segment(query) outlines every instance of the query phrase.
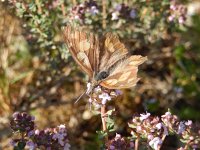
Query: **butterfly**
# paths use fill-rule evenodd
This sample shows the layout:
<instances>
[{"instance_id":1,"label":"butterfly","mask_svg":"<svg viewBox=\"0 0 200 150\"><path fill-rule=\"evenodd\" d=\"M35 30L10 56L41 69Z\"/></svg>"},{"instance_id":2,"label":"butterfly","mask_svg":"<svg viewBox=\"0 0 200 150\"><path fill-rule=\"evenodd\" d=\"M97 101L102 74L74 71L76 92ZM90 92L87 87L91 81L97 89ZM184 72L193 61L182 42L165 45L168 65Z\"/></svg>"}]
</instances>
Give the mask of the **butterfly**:
<instances>
[{"instance_id":1,"label":"butterfly","mask_svg":"<svg viewBox=\"0 0 200 150\"><path fill-rule=\"evenodd\" d=\"M118 36L111 33L106 33L102 38L98 38L98 36L92 33L89 33L80 29L72 27L71 25L67 25L64 29L64 39L72 56L75 61L85 73L89 76L90 80L86 94L92 93L95 87L99 85L107 89L120 89L129 88L135 86L139 79L137 78L138 66L148 59L140 55L130 55L124 44L119 40Z\"/></svg>"}]
</instances>

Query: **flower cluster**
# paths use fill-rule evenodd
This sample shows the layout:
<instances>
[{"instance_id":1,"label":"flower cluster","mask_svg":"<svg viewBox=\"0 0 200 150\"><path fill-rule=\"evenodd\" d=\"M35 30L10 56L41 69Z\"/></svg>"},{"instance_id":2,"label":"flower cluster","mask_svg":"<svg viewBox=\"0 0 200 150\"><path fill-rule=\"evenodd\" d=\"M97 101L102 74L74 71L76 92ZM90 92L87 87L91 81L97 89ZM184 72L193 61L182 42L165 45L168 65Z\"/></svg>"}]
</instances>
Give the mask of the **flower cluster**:
<instances>
[{"instance_id":1,"label":"flower cluster","mask_svg":"<svg viewBox=\"0 0 200 150\"><path fill-rule=\"evenodd\" d=\"M185 22L186 18L187 10L185 6L181 4L176 4L178 3L174 0L172 0L170 4L170 17L169 15L168 20L171 22L176 21L180 24L183 24Z\"/></svg>"},{"instance_id":2,"label":"flower cluster","mask_svg":"<svg viewBox=\"0 0 200 150\"><path fill-rule=\"evenodd\" d=\"M119 18L128 19L135 19L136 17L136 9L132 8L131 8L123 3L121 4L117 4L115 8L114 7L114 11L112 11L112 15L111 13L112 17L111 20L118 20Z\"/></svg>"},{"instance_id":3,"label":"flower cluster","mask_svg":"<svg viewBox=\"0 0 200 150\"><path fill-rule=\"evenodd\" d=\"M73 7L71 12L70 17L72 20L76 20L80 22L80 23L84 23L85 21L85 16L88 15L95 15L99 13L99 8L96 2L92 0L88 0L90 1L85 1L85 3L77 5Z\"/></svg>"},{"instance_id":4,"label":"flower cluster","mask_svg":"<svg viewBox=\"0 0 200 150\"><path fill-rule=\"evenodd\" d=\"M185 121L179 121L177 117L178 116L173 115L169 112L166 112L165 115L161 116L163 122L167 127L170 132L173 133L177 134L180 138L182 142L186 144L185 146L186 147L181 149L187 149L187 147L193 148L200 148L200 130L194 128L191 120Z\"/></svg>"},{"instance_id":5,"label":"flower cluster","mask_svg":"<svg viewBox=\"0 0 200 150\"><path fill-rule=\"evenodd\" d=\"M11 142L10 143L15 149L19 148L22 149L26 147L31 150L38 148L45 148L49 150L54 149L60 149L69 150L70 146L67 136L67 132L65 126L66 125L61 125L56 128L48 128L44 130L39 130L34 128L34 126L33 117L24 112L22 113L14 113L13 118L11 121L11 127L15 133L18 130L21 135L21 137L13 138ZM21 129L24 128L24 130Z\"/></svg>"},{"instance_id":6,"label":"flower cluster","mask_svg":"<svg viewBox=\"0 0 200 150\"><path fill-rule=\"evenodd\" d=\"M110 102L112 98L116 98L118 96L122 94L120 90L111 90L104 88L100 86L98 86L92 90L91 87L91 83L88 83L87 86L87 92L85 92L89 95L90 95L89 102L90 103L94 105L96 109L97 107L98 109L101 105L105 105L109 100ZM89 94L90 92L91 94Z\"/></svg>"},{"instance_id":7,"label":"flower cluster","mask_svg":"<svg viewBox=\"0 0 200 150\"><path fill-rule=\"evenodd\" d=\"M196 147L200 148L200 135L195 133L196 132L192 132L192 121L179 121L177 116L173 115L169 112L166 112L165 115L162 115L161 118L151 116L150 113L142 114L139 115L141 116L135 116L132 120L132 121L129 125L130 128L132 128L132 133L131 131L132 136L134 139L141 138L147 140L148 143L151 148L155 149L159 149L161 146L165 138L169 133L177 135L181 140L181 141L185 143L187 147L192 147L190 148Z\"/></svg>"},{"instance_id":8,"label":"flower cluster","mask_svg":"<svg viewBox=\"0 0 200 150\"><path fill-rule=\"evenodd\" d=\"M25 112L21 113L17 112L15 112L12 117L13 117L10 123L10 126L13 131L16 132L18 131L26 134L34 129L35 125L34 122L35 118L34 117L29 115Z\"/></svg>"},{"instance_id":9,"label":"flower cluster","mask_svg":"<svg viewBox=\"0 0 200 150\"><path fill-rule=\"evenodd\" d=\"M133 149L134 147L134 143L132 141L126 140L124 139L126 138L121 137L121 136L120 134L116 134L116 135L113 139L109 140L106 144L106 149L109 150L117 150L115 149L119 150L122 149L120 150L125 149Z\"/></svg>"}]
</instances>

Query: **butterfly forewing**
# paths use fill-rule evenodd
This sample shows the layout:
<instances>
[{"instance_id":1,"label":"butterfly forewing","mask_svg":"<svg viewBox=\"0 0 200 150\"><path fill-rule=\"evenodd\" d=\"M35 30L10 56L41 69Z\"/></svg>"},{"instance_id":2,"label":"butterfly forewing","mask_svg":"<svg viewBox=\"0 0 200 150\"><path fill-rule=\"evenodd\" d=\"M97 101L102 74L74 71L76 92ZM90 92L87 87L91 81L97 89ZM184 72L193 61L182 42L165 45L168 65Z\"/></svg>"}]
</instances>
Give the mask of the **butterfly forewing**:
<instances>
[{"instance_id":1,"label":"butterfly forewing","mask_svg":"<svg viewBox=\"0 0 200 150\"><path fill-rule=\"evenodd\" d=\"M99 58L99 41L97 37L94 34L90 33L89 34L81 30L75 29L70 26L66 26L64 30L64 36L65 42L66 42L70 52L71 52L72 56L74 59L85 73L87 73L91 78L96 70L98 70Z\"/></svg>"}]
</instances>

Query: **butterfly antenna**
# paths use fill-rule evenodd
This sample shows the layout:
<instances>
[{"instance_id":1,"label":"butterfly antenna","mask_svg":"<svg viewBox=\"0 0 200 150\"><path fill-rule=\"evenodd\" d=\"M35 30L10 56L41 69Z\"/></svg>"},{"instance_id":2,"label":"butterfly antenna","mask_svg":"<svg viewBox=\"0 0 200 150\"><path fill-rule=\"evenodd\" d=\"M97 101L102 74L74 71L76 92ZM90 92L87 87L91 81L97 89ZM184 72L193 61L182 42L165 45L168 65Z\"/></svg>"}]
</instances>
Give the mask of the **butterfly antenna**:
<instances>
[{"instance_id":1,"label":"butterfly antenna","mask_svg":"<svg viewBox=\"0 0 200 150\"><path fill-rule=\"evenodd\" d=\"M75 102L75 105L86 93L86 91L84 91L77 99Z\"/></svg>"}]
</instances>

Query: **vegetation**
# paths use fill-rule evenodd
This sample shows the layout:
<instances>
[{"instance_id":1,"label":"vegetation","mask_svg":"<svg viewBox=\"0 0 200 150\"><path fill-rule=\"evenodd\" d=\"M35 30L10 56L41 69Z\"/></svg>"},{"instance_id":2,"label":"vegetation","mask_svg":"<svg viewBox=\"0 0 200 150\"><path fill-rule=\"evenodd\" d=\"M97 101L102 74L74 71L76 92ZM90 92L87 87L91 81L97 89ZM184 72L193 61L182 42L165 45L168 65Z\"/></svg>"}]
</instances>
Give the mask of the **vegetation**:
<instances>
[{"instance_id":1,"label":"vegetation","mask_svg":"<svg viewBox=\"0 0 200 150\"><path fill-rule=\"evenodd\" d=\"M33 149L119 149L180 149L200 149L200 133L199 129L200 111L199 97L200 93L200 83L199 79L200 73L200 14L200 5L198 1L163 0L159 1L145 0L90 1L76 0L67 1L61 0L1 0L0 5L0 113L0 149L22 149L26 148ZM118 35L122 41L133 55L147 56L148 60L140 66L138 75L140 80L135 87L119 91L115 97L103 104L105 111L103 116L96 104L91 106L88 96L83 97L78 103L74 104L78 96L86 90L88 76L84 74L73 60L63 38L63 28L69 23L101 36L107 32L111 32ZM106 124L106 130L102 130L102 123ZM44 143L37 143L39 138L43 139Z\"/></svg>"}]
</instances>

